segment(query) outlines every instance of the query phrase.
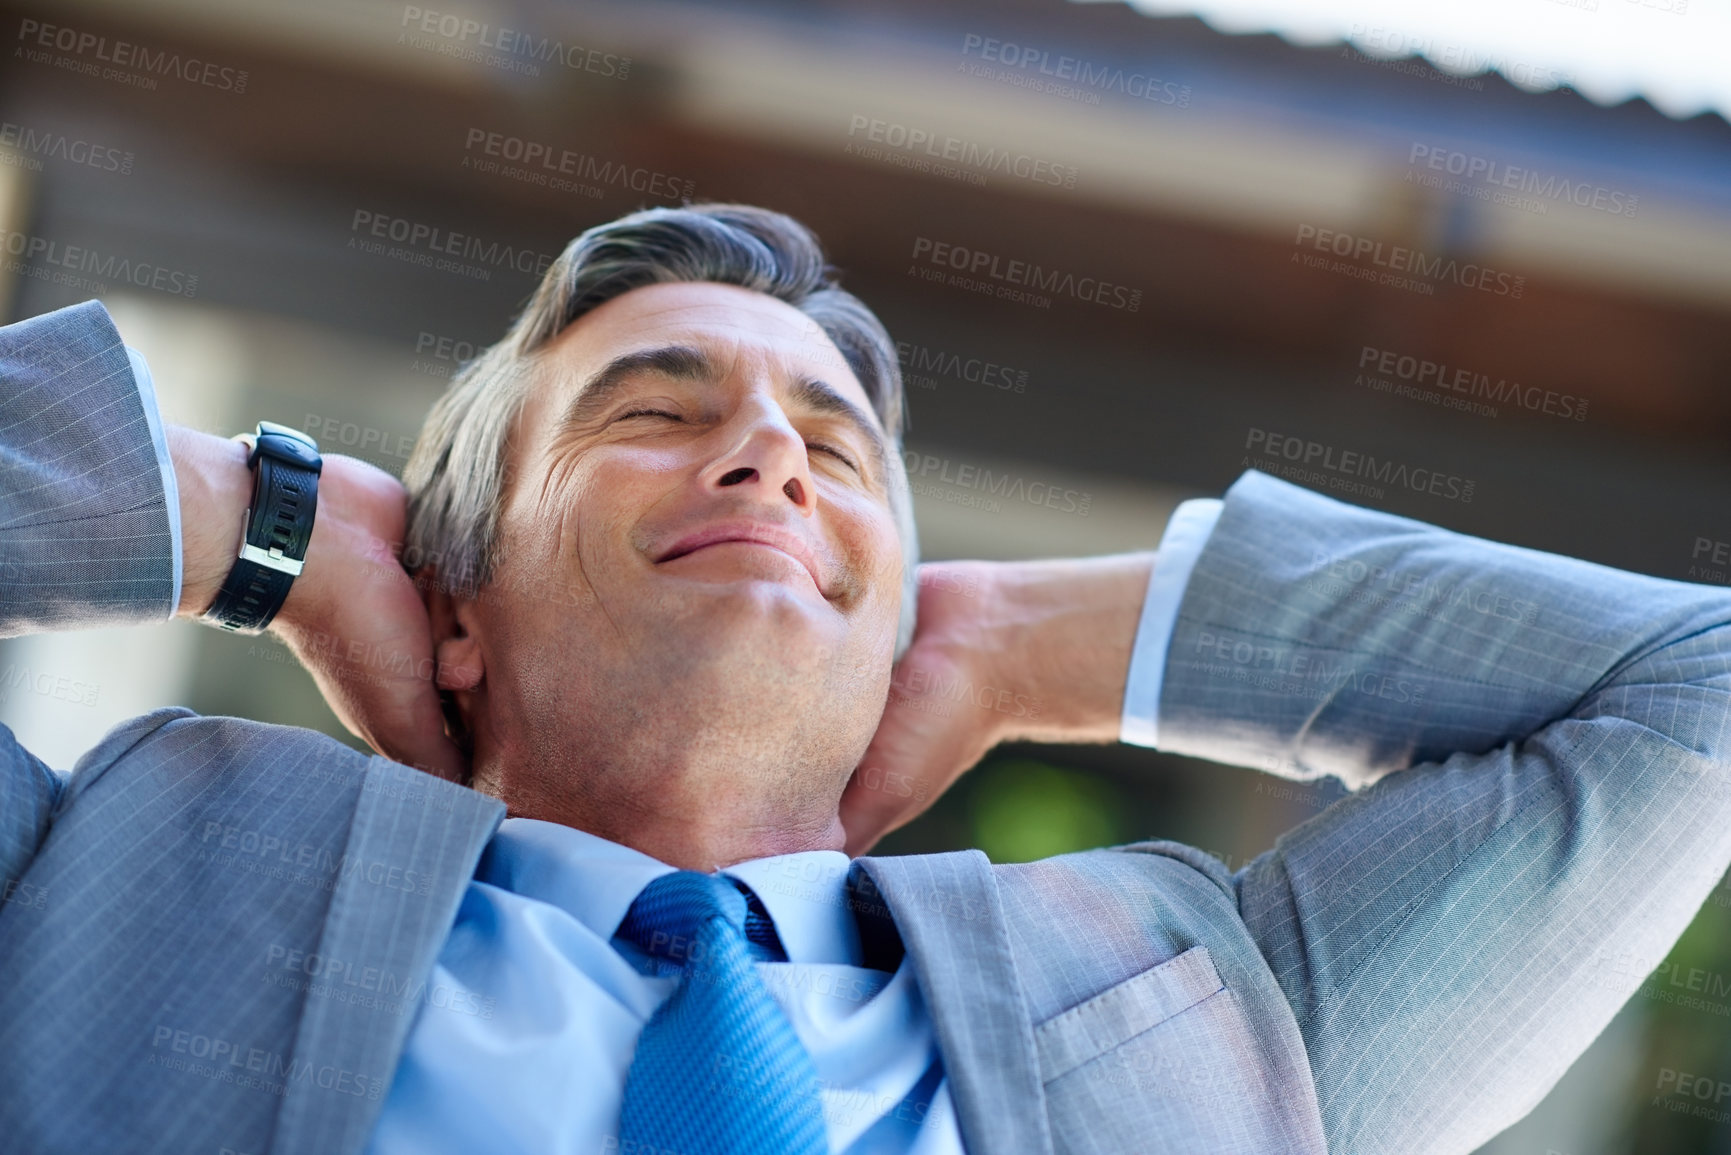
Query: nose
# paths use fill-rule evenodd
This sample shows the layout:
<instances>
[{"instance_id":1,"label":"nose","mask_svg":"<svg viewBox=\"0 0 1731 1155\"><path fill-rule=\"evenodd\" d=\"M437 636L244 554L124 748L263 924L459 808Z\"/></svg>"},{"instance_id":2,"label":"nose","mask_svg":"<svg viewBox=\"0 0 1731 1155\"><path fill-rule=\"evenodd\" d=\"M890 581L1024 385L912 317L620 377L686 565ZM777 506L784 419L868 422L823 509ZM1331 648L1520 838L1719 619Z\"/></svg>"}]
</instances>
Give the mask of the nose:
<instances>
[{"instance_id":1,"label":"nose","mask_svg":"<svg viewBox=\"0 0 1731 1155\"><path fill-rule=\"evenodd\" d=\"M792 426L778 404L768 397L754 397L744 405L729 425L728 448L704 470L704 484L718 490L742 487L758 491L751 495L763 501L788 501L799 513L809 516L816 511L816 490L810 474L809 457L803 436Z\"/></svg>"}]
</instances>

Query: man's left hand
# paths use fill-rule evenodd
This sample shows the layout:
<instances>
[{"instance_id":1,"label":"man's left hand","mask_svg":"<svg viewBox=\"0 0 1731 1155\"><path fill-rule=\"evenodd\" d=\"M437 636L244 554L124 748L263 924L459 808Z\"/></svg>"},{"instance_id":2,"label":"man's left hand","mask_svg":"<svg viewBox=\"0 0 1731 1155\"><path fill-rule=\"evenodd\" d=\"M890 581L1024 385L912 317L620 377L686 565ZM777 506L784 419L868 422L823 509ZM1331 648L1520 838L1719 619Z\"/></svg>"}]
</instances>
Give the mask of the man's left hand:
<instances>
[{"instance_id":1,"label":"man's left hand","mask_svg":"<svg viewBox=\"0 0 1731 1155\"><path fill-rule=\"evenodd\" d=\"M989 562L927 564L920 567L917 625L912 643L892 673L890 692L880 724L841 801L840 817L847 832L847 853L863 854L884 834L914 819L1004 736L1003 718L992 711L971 708L971 702L954 700L993 679L995 641L979 602L990 597L994 566Z\"/></svg>"},{"instance_id":2,"label":"man's left hand","mask_svg":"<svg viewBox=\"0 0 1731 1155\"><path fill-rule=\"evenodd\" d=\"M915 818L1000 741L1105 742L1117 741L1130 656L1154 557L1141 553L1074 561L929 563L921 567L917 625L913 643L893 671L890 693L880 725L840 802L849 855L864 854L884 835Z\"/></svg>"}]
</instances>

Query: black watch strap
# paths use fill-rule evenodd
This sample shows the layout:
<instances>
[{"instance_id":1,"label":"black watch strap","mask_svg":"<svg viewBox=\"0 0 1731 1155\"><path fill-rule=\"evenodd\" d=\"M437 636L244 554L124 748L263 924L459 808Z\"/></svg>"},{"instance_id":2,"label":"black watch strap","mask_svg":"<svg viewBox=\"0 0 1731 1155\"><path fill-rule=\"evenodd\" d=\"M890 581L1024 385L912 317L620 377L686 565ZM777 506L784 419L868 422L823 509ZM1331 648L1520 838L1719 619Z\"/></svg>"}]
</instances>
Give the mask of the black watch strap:
<instances>
[{"instance_id":1,"label":"black watch strap","mask_svg":"<svg viewBox=\"0 0 1731 1155\"><path fill-rule=\"evenodd\" d=\"M255 633L266 628L284 603L304 560L316 513L318 479L323 465L315 441L303 433L274 423L259 422L247 462L254 472L254 488L239 555L205 617L225 630Z\"/></svg>"}]
</instances>

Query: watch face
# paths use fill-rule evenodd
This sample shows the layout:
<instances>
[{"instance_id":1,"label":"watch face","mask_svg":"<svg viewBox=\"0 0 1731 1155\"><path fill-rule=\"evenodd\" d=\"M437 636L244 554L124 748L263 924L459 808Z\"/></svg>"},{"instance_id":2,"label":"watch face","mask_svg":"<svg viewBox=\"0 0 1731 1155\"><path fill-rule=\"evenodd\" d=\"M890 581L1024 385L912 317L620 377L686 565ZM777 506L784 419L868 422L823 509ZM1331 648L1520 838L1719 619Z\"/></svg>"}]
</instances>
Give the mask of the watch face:
<instances>
[{"instance_id":1,"label":"watch face","mask_svg":"<svg viewBox=\"0 0 1731 1155\"><path fill-rule=\"evenodd\" d=\"M307 434L300 430L278 423L267 421L259 421L257 425L256 433L260 436L269 435L295 439L312 447L316 450L316 442Z\"/></svg>"},{"instance_id":2,"label":"watch face","mask_svg":"<svg viewBox=\"0 0 1731 1155\"><path fill-rule=\"evenodd\" d=\"M314 469L321 468L322 461L316 447L301 435L290 437L271 431L263 431L257 438L254 454L263 453L276 459Z\"/></svg>"},{"instance_id":3,"label":"watch face","mask_svg":"<svg viewBox=\"0 0 1731 1155\"><path fill-rule=\"evenodd\" d=\"M309 469L319 464L319 452L302 442L293 442L279 436L261 436L258 440L258 448L271 455L287 461L298 462Z\"/></svg>"}]
</instances>

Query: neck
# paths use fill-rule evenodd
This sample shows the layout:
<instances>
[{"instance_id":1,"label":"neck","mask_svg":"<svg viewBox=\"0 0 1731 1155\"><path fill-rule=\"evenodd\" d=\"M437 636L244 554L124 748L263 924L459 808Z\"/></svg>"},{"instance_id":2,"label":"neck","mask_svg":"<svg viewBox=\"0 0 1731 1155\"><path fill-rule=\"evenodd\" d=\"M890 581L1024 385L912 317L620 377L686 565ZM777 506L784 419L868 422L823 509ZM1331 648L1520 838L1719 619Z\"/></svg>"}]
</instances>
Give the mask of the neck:
<instances>
[{"instance_id":1,"label":"neck","mask_svg":"<svg viewBox=\"0 0 1731 1155\"><path fill-rule=\"evenodd\" d=\"M743 861L813 850L843 850L846 841L835 797L818 804L790 808L784 799L740 798L736 791L684 790L664 782L652 791L585 791L546 788L544 780L507 775L493 776L477 772L474 788L505 801L509 816L533 818L572 827L636 850L676 868L711 873Z\"/></svg>"},{"instance_id":2,"label":"neck","mask_svg":"<svg viewBox=\"0 0 1731 1155\"><path fill-rule=\"evenodd\" d=\"M710 874L744 861L815 850L843 850L845 835L838 819L833 817L824 829L805 831L782 829L752 831L707 829L665 824L629 825L606 828L596 822L568 822L574 827L631 848L674 867Z\"/></svg>"},{"instance_id":3,"label":"neck","mask_svg":"<svg viewBox=\"0 0 1731 1155\"><path fill-rule=\"evenodd\" d=\"M582 710L571 707L573 690L523 679L532 691L474 697L467 721L474 741L473 787L506 803L508 814L566 825L623 844L678 868L709 872L751 859L819 849L843 850L847 839L839 817L840 799L869 739L870 726L839 724L834 710L790 707L785 695L718 691L706 682L694 691L678 682L660 692L651 711L635 696L581 686Z\"/></svg>"}]
</instances>

